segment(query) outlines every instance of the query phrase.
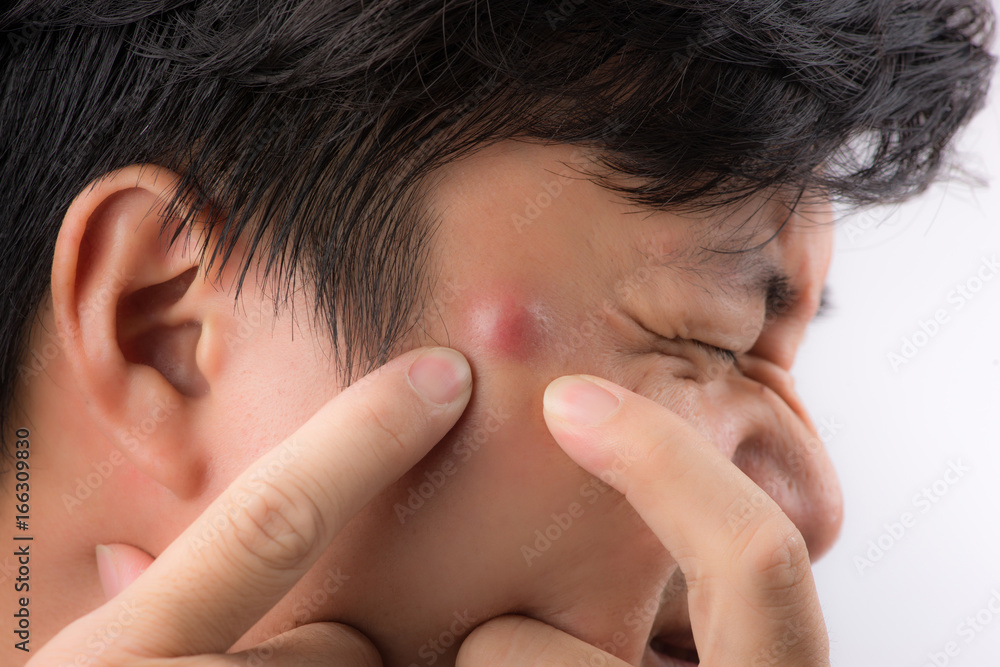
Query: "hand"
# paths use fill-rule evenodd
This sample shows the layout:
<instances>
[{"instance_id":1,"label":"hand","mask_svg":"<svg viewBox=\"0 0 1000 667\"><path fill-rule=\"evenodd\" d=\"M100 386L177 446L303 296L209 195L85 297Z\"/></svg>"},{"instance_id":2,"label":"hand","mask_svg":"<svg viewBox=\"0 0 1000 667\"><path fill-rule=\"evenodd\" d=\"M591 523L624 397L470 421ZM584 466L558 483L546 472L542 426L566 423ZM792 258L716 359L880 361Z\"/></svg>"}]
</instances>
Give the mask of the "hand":
<instances>
[{"instance_id":1,"label":"hand","mask_svg":"<svg viewBox=\"0 0 1000 667\"><path fill-rule=\"evenodd\" d=\"M566 376L551 383L545 391L544 415L548 428L564 451L588 472L607 481L623 495L668 550L687 580L690 619L701 667L829 665L828 638L812 575L808 550L800 532L777 504L710 442L679 416L654 402L603 379L590 376ZM457 661L458 667L495 667L529 665L599 665L627 667L625 662L539 620L505 615L479 626L463 643ZM583 407L559 410L560 395ZM598 424L600 409L611 410ZM600 398L601 386L612 395ZM597 394L585 396L586 389L597 389Z\"/></svg>"},{"instance_id":2,"label":"hand","mask_svg":"<svg viewBox=\"0 0 1000 667\"><path fill-rule=\"evenodd\" d=\"M29 667L156 665L198 667L244 664L237 654L222 655L305 574L347 522L380 491L413 466L448 432L465 408L471 394L471 373L465 358L451 349L412 350L358 381L322 407L309 421L238 477L216 501L152 563L137 563L135 549L116 547L102 574L106 585L123 590L103 606L65 628L28 662ZM353 628L334 623L317 623L299 627L269 641L275 652L268 665L381 665L381 660L371 643ZM125 589L127 582L148 564L148 568Z\"/></svg>"}]
</instances>

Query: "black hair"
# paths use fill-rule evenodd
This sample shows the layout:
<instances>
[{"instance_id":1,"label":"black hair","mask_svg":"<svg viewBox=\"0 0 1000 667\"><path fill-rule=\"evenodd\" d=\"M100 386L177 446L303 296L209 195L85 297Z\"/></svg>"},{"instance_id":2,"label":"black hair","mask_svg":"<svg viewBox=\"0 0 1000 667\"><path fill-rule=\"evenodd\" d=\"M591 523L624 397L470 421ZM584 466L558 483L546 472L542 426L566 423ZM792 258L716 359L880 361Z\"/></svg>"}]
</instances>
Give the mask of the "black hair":
<instances>
[{"instance_id":1,"label":"black hair","mask_svg":"<svg viewBox=\"0 0 1000 667\"><path fill-rule=\"evenodd\" d=\"M215 241L201 257L208 267L225 265L239 237L252 249L241 276L257 261L287 291L303 280L315 289L315 312L347 360L346 378L383 363L408 326L428 281L426 246L434 225L422 207L430 173L438 166L492 142L518 137L596 147L603 168L638 179L600 181L638 204L655 209L723 205L777 186L821 191L835 200L859 205L895 202L921 191L939 174L954 134L983 103L994 59L988 51L993 16L987 0L329 0L204 0L41 0L20 2L0 18L0 216L0 274L4 278L0 319L0 434L11 427L9 413L28 356L27 333L47 291L56 234L70 201L90 180L133 163L156 163L183 176L172 210L188 226L195 212L182 202L209 200L220 214L209 222Z\"/></svg>"}]
</instances>

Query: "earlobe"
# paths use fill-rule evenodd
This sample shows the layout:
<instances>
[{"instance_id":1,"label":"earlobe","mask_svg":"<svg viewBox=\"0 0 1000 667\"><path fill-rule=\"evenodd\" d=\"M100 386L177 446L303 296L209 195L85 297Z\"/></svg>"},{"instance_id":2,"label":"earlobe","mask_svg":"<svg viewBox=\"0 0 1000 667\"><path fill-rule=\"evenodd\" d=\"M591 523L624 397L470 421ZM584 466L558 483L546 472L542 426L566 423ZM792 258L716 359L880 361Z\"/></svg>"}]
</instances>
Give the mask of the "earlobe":
<instances>
[{"instance_id":1,"label":"earlobe","mask_svg":"<svg viewBox=\"0 0 1000 667\"><path fill-rule=\"evenodd\" d=\"M83 190L69 207L56 243L52 273L52 303L57 329L75 385L94 423L138 470L182 499L194 496L202 486L208 453L195 435L193 413L211 391L211 379L199 365L199 360L213 356L200 348L215 338L207 330L223 300L199 270L199 237L182 235L174 245L169 244L171 226L164 231L162 211L179 179L175 173L154 165L138 165L108 174Z\"/></svg>"}]
</instances>

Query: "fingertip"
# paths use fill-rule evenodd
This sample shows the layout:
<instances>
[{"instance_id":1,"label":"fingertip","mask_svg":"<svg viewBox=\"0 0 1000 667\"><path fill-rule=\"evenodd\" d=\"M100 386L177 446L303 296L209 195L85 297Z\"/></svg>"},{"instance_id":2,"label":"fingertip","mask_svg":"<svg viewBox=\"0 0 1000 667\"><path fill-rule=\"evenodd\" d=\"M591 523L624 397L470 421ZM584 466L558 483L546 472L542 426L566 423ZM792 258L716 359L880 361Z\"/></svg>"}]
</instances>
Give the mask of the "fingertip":
<instances>
[{"instance_id":1,"label":"fingertip","mask_svg":"<svg viewBox=\"0 0 1000 667\"><path fill-rule=\"evenodd\" d=\"M471 369L464 355L452 348L436 347L425 350L411 365L407 375L409 383L416 393L428 401L438 406L446 406L456 402L470 391L472 380Z\"/></svg>"},{"instance_id":2,"label":"fingertip","mask_svg":"<svg viewBox=\"0 0 1000 667\"><path fill-rule=\"evenodd\" d=\"M100 581L105 594L106 599L109 600L116 596L120 589L118 574L114 562L112 551L108 546L102 545L97 545L95 550L99 576Z\"/></svg>"},{"instance_id":3,"label":"fingertip","mask_svg":"<svg viewBox=\"0 0 1000 667\"><path fill-rule=\"evenodd\" d=\"M99 577L107 599L110 600L127 587L147 569L154 559L151 555L135 547L123 544L114 544L110 545L96 545L95 552Z\"/></svg>"},{"instance_id":4,"label":"fingertip","mask_svg":"<svg viewBox=\"0 0 1000 667\"><path fill-rule=\"evenodd\" d=\"M573 426L598 426L606 422L619 411L623 404L623 399L618 395L610 391L593 377L585 375L573 375L557 378L546 387L543 398L544 411Z\"/></svg>"}]
</instances>

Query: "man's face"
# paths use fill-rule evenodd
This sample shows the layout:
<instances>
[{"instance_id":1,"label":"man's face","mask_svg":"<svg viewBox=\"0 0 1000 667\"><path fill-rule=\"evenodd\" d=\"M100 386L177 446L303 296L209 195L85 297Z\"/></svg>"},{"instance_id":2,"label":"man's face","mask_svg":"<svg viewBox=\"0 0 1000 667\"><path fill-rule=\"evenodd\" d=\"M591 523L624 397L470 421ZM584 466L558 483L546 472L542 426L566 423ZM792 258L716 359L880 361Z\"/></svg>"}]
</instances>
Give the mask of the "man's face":
<instances>
[{"instance_id":1,"label":"man's face","mask_svg":"<svg viewBox=\"0 0 1000 667\"><path fill-rule=\"evenodd\" d=\"M683 647L689 634L683 584L673 560L618 493L580 469L557 447L542 419L542 393L549 381L568 373L596 374L652 399L688 420L780 503L806 538L813 559L829 548L840 527L841 501L835 474L787 376L807 324L815 313L832 251L830 213L817 205L792 217L776 236L789 211L763 197L738 209L690 217L640 210L566 166L584 163L587 154L573 147L506 141L439 171L430 204L440 216L430 266L434 287L405 346L448 345L467 355L474 373L473 397L462 419L424 461L369 505L336 540L326 556L244 640L245 646L304 622L333 619L353 625L373 640L389 665L447 664L454 660L460 637L481 620L512 611L545 620L632 663L658 664L646 648L653 637ZM245 337L257 362L231 371L246 376L246 394L231 396L233 423L220 425L219 433L285 436L336 392L337 381L316 358L319 334L279 343L267 333ZM259 447L231 448L216 459L220 487L261 453ZM769 315L763 288L789 297ZM695 341L738 352L738 366ZM734 508L730 520L738 523L745 508ZM782 290L774 271L790 279Z\"/></svg>"}]
</instances>

